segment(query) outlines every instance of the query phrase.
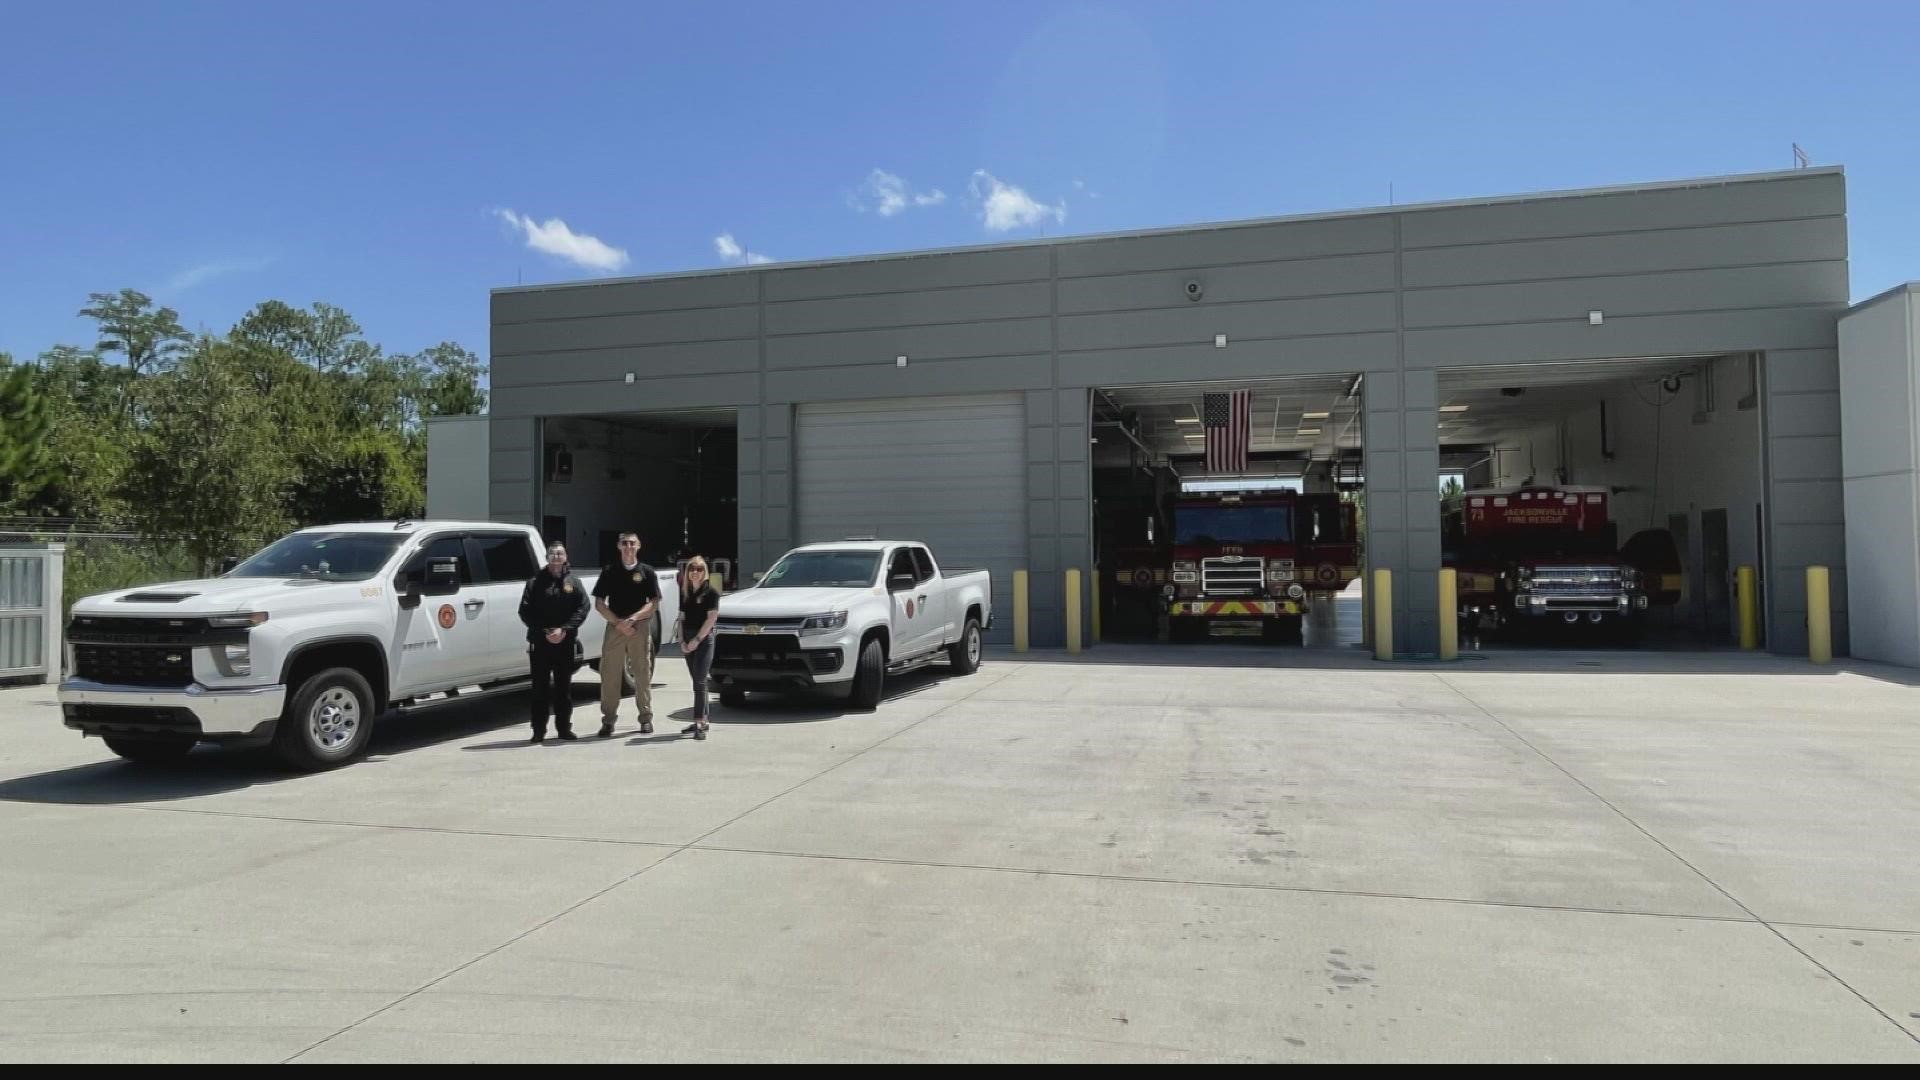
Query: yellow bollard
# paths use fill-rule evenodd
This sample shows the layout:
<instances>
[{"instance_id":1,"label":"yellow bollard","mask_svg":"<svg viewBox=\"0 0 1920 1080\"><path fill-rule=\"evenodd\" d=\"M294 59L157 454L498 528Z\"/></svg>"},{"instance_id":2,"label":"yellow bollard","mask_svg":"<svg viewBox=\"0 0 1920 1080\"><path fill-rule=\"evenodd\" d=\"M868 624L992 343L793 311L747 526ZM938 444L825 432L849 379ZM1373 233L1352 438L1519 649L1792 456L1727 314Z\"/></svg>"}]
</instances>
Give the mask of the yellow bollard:
<instances>
[{"instance_id":1,"label":"yellow bollard","mask_svg":"<svg viewBox=\"0 0 1920 1080\"><path fill-rule=\"evenodd\" d=\"M1027 570L1015 570L1013 581L1013 624L1014 652L1027 652L1029 647L1029 575Z\"/></svg>"},{"instance_id":2,"label":"yellow bollard","mask_svg":"<svg viewBox=\"0 0 1920 1080\"><path fill-rule=\"evenodd\" d=\"M1068 569L1065 573L1065 587L1066 647L1069 654L1079 654L1082 650L1081 631L1081 572L1077 569Z\"/></svg>"},{"instance_id":3,"label":"yellow bollard","mask_svg":"<svg viewBox=\"0 0 1920 1080\"><path fill-rule=\"evenodd\" d=\"M1390 660L1394 658L1393 643L1393 630L1391 570L1385 567L1374 570L1372 603L1373 609L1373 626L1375 657L1379 660Z\"/></svg>"},{"instance_id":4,"label":"yellow bollard","mask_svg":"<svg viewBox=\"0 0 1920 1080\"><path fill-rule=\"evenodd\" d=\"M1833 658L1832 643L1830 589L1830 572L1828 567L1815 565L1806 567L1808 637L1810 661L1817 664L1830 664Z\"/></svg>"},{"instance_id":5,"label":"yellow bollard","mask_svg":"<svg viewBox=\"0 0 1920 1080\"><path fill-rule=\"evenodd\" d=\"M1759 627L1756 594L1756 569L1749 565L1741 565L1736 571L1736 584L1740 647L1744 650L1753 650L1759 647Z\"/></svg>"},{"instance_id":6,"label":"yellow bollard","mask_svg":"<svg viewBox=\"0 0 1920 1080\"><path fill-rule=\"evenodd\" d=\"M1089 576L1090 603L1092 644L1097 645L1102 642L1102 620L1100 602L1100 573L1097 568Z\"/></svg>"},{"instance_id":7,"label":"yellow bollard","mask_svg":"<svg viewBox=\"0 0 1920 1080\"><path fill-rule=\"evenodd\" d=\"M1455 660L1458 654L1457 570L1443 567L1439 572L1438 596L1439 600L1439 655L1442 660Z\"/></svg>"}]
</instances>

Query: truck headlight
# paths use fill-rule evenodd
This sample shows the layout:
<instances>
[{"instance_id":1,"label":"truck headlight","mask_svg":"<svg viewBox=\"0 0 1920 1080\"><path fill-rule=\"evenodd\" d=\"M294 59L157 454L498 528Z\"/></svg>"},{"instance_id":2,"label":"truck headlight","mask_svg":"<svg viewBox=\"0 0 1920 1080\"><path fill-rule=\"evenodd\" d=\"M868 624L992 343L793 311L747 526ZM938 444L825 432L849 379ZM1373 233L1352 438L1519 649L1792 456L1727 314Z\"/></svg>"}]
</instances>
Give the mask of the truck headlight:
<instances>
[{"instance_id":1,"label":"truck headlight","mask_svg":"<svg viewBox=\"0 0 1920 1080\"><path fill-rule=\"evenodd\" d=\"M1175 560L1172 564L1172 569L1176 572L1184 572L1191 573L1197 571L1198 567L1196 562L1189 560Z\"/></svg>"},{"instance_id":2,"label":"truck headlight","mask_svg":"<svg viewBox=\"0 0 1920 1080\"><path fill-rule=\"evenodd\" d=\"M244 645L224 645L215 647L214 656L216 666L225 676L248 676L252 672L250 646Z\"/></svg>"},{"instance_id":3,"label":"truck headlight","mask_svg":"<svg viewBox=\"0 0 1920 1080\"><path fill-rule=\"evenodd\" d=\"M1629 588L1637 588L1640 583L1640 575L1638 570L1633 568L1627 568L1622 570L1621 577L1623 584Z\"/></svg>"},{"instance_id":4,"label":"truck headlight","mask_svg":"<svg viewBox=\"0 0 1920 1080\"><path fill-rule=\"evenodd\" d=\"M847 624L849 612L842 610L834 612L809 616L802 621L801 634L821 634L843 629Z\"/></svg>"},{"instance_id":5,"label":"truck headlight","mask_svg":"<svg viewBox=\"0 0 1920 1080\"><path fill-rule=\"evenodd\" d=\"M1287 593L1288 597L1296 601L1302 600L1306 595L1306 591L1302 585L1295 583L1287 587Z\"/></svg>"},{"instance_id":6,"label":"truck headlight","mask_svg":"<svg viewBox=\"0 0 1920 1080\"><path fill-rule=\"evenodd\" d=\"M1197 573L1191 570L1176 570L1171 575L1172 580L1177 583L1194 583L1197 579Z\"/></svg>"},{"instance_id":7,"label":"truck headlight","mask_svg":"<svg viewBox=\"0 0 1920 1080\"><path fill-rule=\"evenodd\" d=\"M208 622L210 627L218 629L246 629L267 622L270 616L265 611L239 614L210 616Z\"/></svg>"}]
</instances>

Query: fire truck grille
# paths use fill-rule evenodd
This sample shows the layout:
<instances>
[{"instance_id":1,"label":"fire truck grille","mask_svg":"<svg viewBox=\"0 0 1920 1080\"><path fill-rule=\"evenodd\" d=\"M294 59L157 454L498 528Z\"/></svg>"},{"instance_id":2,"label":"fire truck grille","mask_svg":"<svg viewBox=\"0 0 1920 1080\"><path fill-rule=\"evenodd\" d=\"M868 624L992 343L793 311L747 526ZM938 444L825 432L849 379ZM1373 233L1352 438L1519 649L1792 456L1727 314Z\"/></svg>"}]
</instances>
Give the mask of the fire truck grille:
<instances>
[{"instance_id":1,"label":"fire truck grille","mask_svg":"<svg viewBox=\"0 0 1920 1080\"><path fill-rule=\"evenodd\" d=\"M1257 595L1262 592L1264 581L1264 560L1260 558L1231 556L1204 559L1201 564L1201 582L1203 594L1210 596Z\"/></svg>"}]
</instances>

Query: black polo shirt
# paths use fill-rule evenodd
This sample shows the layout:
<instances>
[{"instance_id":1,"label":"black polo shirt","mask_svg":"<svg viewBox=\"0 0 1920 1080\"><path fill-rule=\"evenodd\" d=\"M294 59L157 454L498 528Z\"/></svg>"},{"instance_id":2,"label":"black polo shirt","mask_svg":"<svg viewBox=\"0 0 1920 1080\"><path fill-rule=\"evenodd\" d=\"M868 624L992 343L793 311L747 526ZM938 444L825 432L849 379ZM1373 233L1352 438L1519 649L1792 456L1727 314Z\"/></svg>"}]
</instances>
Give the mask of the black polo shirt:
<instances>
[{"instance_id":1,"label":"black polo shirt","mask_svg":"<svg viewBox=\"0 0 1920 1080\"><path fill-rule=\"evenodd\" d=\"M661 597L657 576L651 567L641 562L631 571L616 561L602 568L591 596L605 600L616 618L626 618L636 613L649 601L657 602Z\"/></svg>"}]
</instances>

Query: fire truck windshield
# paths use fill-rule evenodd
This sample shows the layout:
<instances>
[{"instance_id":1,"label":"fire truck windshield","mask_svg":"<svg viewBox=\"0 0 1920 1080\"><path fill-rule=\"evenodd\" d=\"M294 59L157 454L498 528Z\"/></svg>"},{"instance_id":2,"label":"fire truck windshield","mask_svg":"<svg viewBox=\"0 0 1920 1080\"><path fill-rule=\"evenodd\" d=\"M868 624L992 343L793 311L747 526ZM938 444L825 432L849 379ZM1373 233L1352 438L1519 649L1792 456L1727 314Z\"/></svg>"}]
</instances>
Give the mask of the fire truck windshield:
<instances>
[{"instance_id":1,"label":"fire truck windshield","mask_svg":"<svg viewBox=\"0 0 1920 1080\"><path fill-rule=\"evenodd\" d=\"M1176 507L1176 545L1203 546L1225 544L1287 544L1292 542L1292 507L1288 505L1257 506L1240 506Z\"/></svg>"}]
</instances>

